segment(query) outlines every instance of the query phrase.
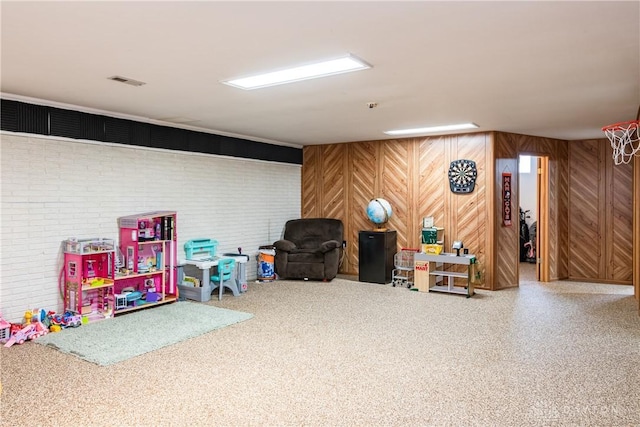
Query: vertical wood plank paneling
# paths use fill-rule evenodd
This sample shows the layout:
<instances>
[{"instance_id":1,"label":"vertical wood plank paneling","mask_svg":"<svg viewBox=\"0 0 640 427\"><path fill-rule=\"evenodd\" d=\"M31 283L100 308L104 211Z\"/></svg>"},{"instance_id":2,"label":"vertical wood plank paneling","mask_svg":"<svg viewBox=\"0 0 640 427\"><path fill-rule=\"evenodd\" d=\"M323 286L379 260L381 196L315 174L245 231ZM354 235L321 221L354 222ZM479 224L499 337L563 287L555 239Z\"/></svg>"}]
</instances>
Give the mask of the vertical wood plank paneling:
<instances>
[{"instance_id":1,"label":"vertical wood plank paneling","mask_svg":"<svg viewBox=\"0 0 640 427\"><path fill-rule=\"evenodd\" d=\"M518 142L517 147L517 154L537 155L541 154L542 147L538 138L533 137L529 137L525 135L511 135L516 137Z\"/></svg>"},{"instance_id":2,"label":"vertical wood plank paneling","mask_svg":"<svg viewBox=\"0 0 640 427\"><path fill-rule=\"evenodd\" d=\"M550 215L552 208L549 204L550 197L549 196L550 187L549 156L540 156L537 161L538 167L537 185L540 193L538 204L538 220L537 225L538 245L536 251L536 256L541 261L537 263L538 273L538 280L545 282L550 280L550 264L555 259L551 256L552 250L550 252L551 244L555 239L549 239L550 233Z\"/></svg>"},{"instance_id":3,"label":"vertical wood plank paneling","mask_svg":"<svg viewBox=\"0 0 640 427\"><path fill-rule=\"evenodd\" d=\"M519 196L517 167L518 147L511 134L495 133L495 176L494 185L496 189L493 202L496 209L493 221L495 225L494 262L494 278L493 289L499 289L518 286L519 250L518 201ZM510 172L512 176L512 226L503 225L502 210L502 172Z\"/></svg>"},{"instance_id":4,"label":"vertical wood plank paneling","mask_svg":"<svg viewBox=\"0 0 640 427\"><path fill-rule=\"evenodd\" d=\"M521 137L527 141L529 145L533 147L532 149L533 154L539 156L543 155L550 157L550 160L555 160L557 157L557 147L564 141L560 141L552 139L526 136Z\"/></svg>"},{"instance_id":5,"label":"vertical wood plank paneling","mask_svg":"<svg viewBox=\"0 0 640 427\"><path fill-rule=\"evenodd\" d=\"M321 217L343 219L345 213L344 194L346 185L345 181L343 164L346 157L346 144L333 144L321 146L322 187L322 201L321 212Z\"/></svg>"},{"instance_id":6,"label":"vertical wood plank paneling","mask_svg":"<svg viewBox=\"0 0 640 427\"><path fill-rule=\"evenodd\" d=\"M323 203L321 207L321 217L341 219L344 227L344 238L346 241L348 223L346 203L347 179L345 173L345 165L347 162L347 144L333 144L321 146L321 167L322 173L321 177L323 190L322 197ZM345 255L339 271L344 272L349 270L348 257Z\"/></svg>"},{"instance_id":7,"label":"vertical wood plank paneling","mask_svg":"<svg viewBox=\"0 0 640 427\"><path fill-rule=\"evenodd\" d=\"M608 164L612 172L611 176L612 182L608 187L612 190L607 194L611 212L611 221L607 225L607 240L610 244L610 251L607 256L607 277L614 281L619 281L632 283L633 277L633 238L629 238L629 233L633 231L633 164L615 165L609 160ZM610 159L610 154L605 151L605 158Z\"/></svg>"},{"instance_id":8,"label":"vertical wood plank paneling","mask_svg":"<svg viewBox=\"0 0 640 427\"><path fill-rule=\"evenodd\" d=\"M348 244L347 250L348 264L351 269L348 273L357 274L358 258L358 234L360 230L370 230L372 226L366 215L366 207L371 199L378 194L379 168L378 168L380 148L380 142L359 142L348 144L349 155L348 156L351 167L351 175L350 194L351 207L347 221L348 223L349 234L347 238Z\"/></svg>"},{"instance_id":9,"label":"vertical wood plank paneling","mask_svg":"<svg viewBox=\"0 0 640 427\"><path fill-rule=\"evenodd\" d=\"M337 145L314 146L303 147L303 158L301 200L301 217L311 218L316 217L327 217L341 219L345 225L345 237L347 234L346 227L348 223L346 217L348 199L346 192L348 188L346 171L347 161L346 157L347 149L346 144L335 144ZM340 271L349 271L348 263L343 261ZM345 255L344 261L348 260Z\"/></svg>"},{"instance_id":10,"label":"vertical wood plank paneling","mask_svg":"<svg viewBox=\"0 0 640 427\"><path fill-rule=\"evenodd\" d=\"M560 232L558 228L559 221L558 208L559 203L558 196L559 192L558 185L558 161L547 161L549 178L548 183L548 193L546 196L548 199L548 219L547 224L549 236L558 236ZM550 281L558 279L558 266L559 262L557 244L557 239L547 239L548 247L548 273ZM540 233L540 228L537 232ZM541 255L535 254L539 257Z\"/></svg>"},{"instance_id":11,"label":"vertical wood plank paneling","mask_svg":"<svg viewBox=\"0 0 640 427\"><path fill-rule=\"evenodd\" d=\"M604 144L600 144L601 141L591 141L589 142L595 144L597 156L597 167L601 177L598 181L597 191L598 209L598 232L600 251L599 261L597 274L606 280L610 278L608 274L609 266L609 255L612 249L612 242L605 238L607 231L608 224L610 224L612 219L612 210L606 208L610 203L609 194L612 190L612 170L606 167L605 157L605 148Z\"/></svg>"},{"instance_id":12,"label":"vertical wood plank paneling","mask_svg":"<svg viewBox=\"0 0 640 427\"><path fill-rule=\"evenodd\" d=\"M411 181L411 198L412 202L410 206L412 214L412 219L411 225L408 230L409 240L407 246L410 248L419 248L421 243L421 235L420 230L423 218L422 211L419 201L421 197L420 190L421 173L420 162L422 140L418 138L415 138L411 146L411 170L410 174L412 178Z\"/></svg>"},{"instance_id":13,"label":"vertical wood plank paneling","mask_svg":"<svg viewBox=\"0 0 640 427\"><path fill-rule=\"evenodd\" d=\"M570 219L569 234L569 247L581 248L581 251L569 251L569 278L578 279L597 278L599 273L601 253L600 242L600 217L599 213L601 208L599 182L605 180L600 170L593 165L599 165L599 151L598 144L593 141L587 141L580 143L573 143L570 147L569 170L569 215Z\"/></svg>"},{"instance_id":14,"label":"vertical wood plank paneling","mask_svg":"<svg viewBox=\"0 0 640 427\"><path fill-rule=\"evenodd\" d=\"M353 242L349 240L352 234L351 213L354 210L352 196L352 184L351 151L348 144L342 144L344 147L344 158L342 162L345 189L344 187L344 210L342 218L344 227L344 240L346 244L339 272L348 274L358 268L352 264L353 259L348 256L349 250L352 250Z\"/></svg>"},{"instance_id":15,"label":"vertical wood plank paneling","mask_svg":"<svg viewBox=\"0 0 640 427\"><path fill-rule=\"evenodd\" d=\"M517 159L518 155L524 153L548 158L548 182L549 190L547 214L548 222L547 226L549 233L544 243L547 247L548 258L547 263L542 265L542 271L547 273L551 279L567 277L567 267L568 251L567 246L568 213L567 202L568 198L567 163L568 150L566 141L497 132L496 136L496 162L508 158ZM499 253L495 254L496 268L508 274L510 269L501 264L515 262L518 266L519 262L501 257ZM518 252L519 240L518 230L512 234L502 234L498 236L499 244L509 246L503 239L515 239L516 249ZM518 196L515 203L519 203L520 197L517 184L514 184L514 190ZM500 277L500 286L504 286L501 281L512 278ZM495 170L497 175L502 172L498 166ZM495 227L500 227L498 220ZM500 210L499 203L495 209ZM498 200L501 195L497 194Z\"/></svg>"},{"instance_id":16,"label":"vertical wood plank paneling","mask_svg":"<svg viewBox=\"0 0 640 427\"><path fill-rule=\"evenodd\" d=\"M319 160L320 146L307 146L303 148L303 167L301 173L301 217L319 217L321 204L318 200L318 195L320 192L318 188L320 181L315 177L320 170Z\"/></svg>"},{"instance_id":17,"label":"vertical wood plank paneling","mask_svg":"<svg viewBox=\"0 0 640 427\"><path fill-rule=\"evenodd\" d=\"M629 198L636 205L640 199L637 188L633 195L620 193L620 188L630 188L630 170L612 168L605 174L610 155L605 159L599 154L597 142L581 141L571 142L497 132L487 134L475 134L342 144L340 149L305 147L302 177L302 216L334 215L344 217L347 245L345 271L356 275L358 262L358 231L372 227L365 214L365 208L371 198L381 196L390 200L395 210L390 226L398 232L400 246L418 246L422 217L433 216L436 224L445 228L445 245L449 248L454 237L461 239L480 256L484 256L486 287L496 289L517 286L519 259L517 157L519 153L547 156L549 160L549 239L548 237L550 279L574 278L629 283L633 278L628 277L640 255L633 255L628 245L633 241L633 209L629 208ZM469 195L454 195L449 191L447 175L449 162L458 158L469 158L476 161L479 171L476 191ZM501 213L501 175L506 169L513 173L513 207L516 213L513 227L503 227ZM600 255L611 254L600 267ZM610 184L599 188L601 179ZM610 218L600 213L608 209ZM602 199L607 193L611 199Z\"/></svg>"},{"instance_id":18,"label":"vertical wood plank paneling","mask_svg":"<svg viewBox=\"0 0 640 427\"><path fill-rule=\"evenodd\" d=\"M444 224L445 232L449 237L447 246L444 248L450 248L453 241L455 240L459 240L458 236L457 223L454 216L457 211L455 204L457 199L452 197L448 181L448 170L452 159L457 157L457 152L456 135L444 137L443 139L445 156L443 160L445 173L440 179L441 183L445 188L443 192L444 194Z\"/></svg>"},{"instance_id":19,"label":"vertical wood plank paneling","mask_svg":"<svg viewBox=\"0 0 640 427\"><path fill-rule=\"evenodd\" d=\"M489 263L484 258L491 244L491 238L487 239L482 217L487 212L486 169L487 136L483 134L476 135L453 136L419 139L408 139L349 144L349 164L353 170L349 179L349 198L353 206L349 223L351 238L356 240L358 230L372 228L363 210L371 198L378 196L388 199L394 208L394 214L388 226L398 232L398 247L417 247L420 242L421 221L424 216L433 216L436 224L445 228L445 245L450 246L454 235L461 229L459 239L467 239L467 246L473 249L484 264ZM450 192L447 174L450 161L461 157L459 153L477 162L480 171L475 192L470 195L454 195ZM349 265L357 265L357 252L348 250ZM357 206L362 206L362 216Z\"/></svg>"},{"instance_id":20,"label":"vertical wood plank paneling","mask_svg":"<svg viewBox=\"0 0 640 427\"><path fill-rule=\"evenodd\" d=\"M453 210L451 217L451 227L455 234L450 236L451 240L461 240L471 253L475 254L478 260L482 265L486 264L487 247L490 245L491 237L487 237L487 220L486 216L487 210L487 162L492 163L485 156L486 152L487 138L486 134L468 134L455 137L455 152L454 157L447 160L468 159L476 161L478 174L474 191L469 194L454 194L449 190ZM448 177L444 182L448 187Z\"/></svg>"},{"instance_id":21,"label":"vertical wood plank paneling","mask_svg":"<svg viewBox=\"0 0 640 427\"><path fill-rule=\"evenodd\" d=\"M568 143L557 144L556 160L551 162L556 170L554 174L556 185L554 186L555 196L554 204L557 206L554 215L556 243L556 250L554 251L557 258L555 264L555 276L551 276L551 280L568 278L569 240L568 242L569 219L569 192Z\"/></svg>"},{"instance_id":22,"label":"vertical wood plank paneling","mask_svg":"<svg viewBox=\"0 0 640 427\"><path fill-rule=\"evenodd\" d=\"M381 186L381 197L387 200L391 205L393 209L393 214L389 222L388 227L396 231L397 235L397 243L400 248L409 246L410 236L412 225L410 221L412 217L411 212L412 199L411 197L411 183L412 179L409 174L409 163L411 150L412 140L403 139L388 141L382 144L382 153L381 161L382 165Z\"/></svg>"},{"instance_id":23,"label":"vertical wood plank paneling","mask_svg":"<svg viewBox=\"0 0 640 427\"><path fill-rule=\"evenodd\" d=\"M484 219L487 225L485 237L487 242L485 249L484 267L480 266L484 271L484 287L488 289L495 289L495 257L496 224L494 220L496 213L496 206L494 202L497 192L495 182L497 173L494 166L495 160L495 133L492 132L487 135L485 153L486 162L485 166L486 198L485 203L486 207Z\"/></svg>"},{"instance_id":24,"label":"vertical wood plank paneling","mask_svg":"<svg viewBox=\"0 0 640 427\"><path fill-rule=\"evenodd\" d=\"M417 152L419 145L419 140L415 139L411 139L408 146L407 169L407 195L408 199L407 206L407 220L406 235L407 239L404 246L408 248L414 248L418 247L417 243L419 242L418 237L413 231L415 224L422 224L422 218L417 215L417 210L415 204L416 198L419 192L417 171Z\"/></svg>"},{"instance_id":25,"label":"vertical wood plank paneling","mask_svg":"<svg viewBox=\"0 0 640 427\"><path fill-rule=\"evenodd\" d=\"M422 228L421 218L433 216L435 225L445 227L445 202L444 197L448 189L443 182L448 169L444 153L445 149L445 142L444 138L436 138L421 139L418 143L418 193L415 200L419 208L418 223L413 225L413 232L419 236ZM449 233L445 229L445 246L450 240Z\"/></svg>"},{"instance_id":26,"label":"vertical wood plank paneling","mask_svg":"<svg viewBox=\"0 0 640 427\"><path fill-rule=\"evenodd\" d=\"M614 165L607 140L572 141L569 146L569 261L568 265L570 278L580 280L594 280L614 283L631 284L633 280L633 165Z\"/></svg>"}]
</instances>

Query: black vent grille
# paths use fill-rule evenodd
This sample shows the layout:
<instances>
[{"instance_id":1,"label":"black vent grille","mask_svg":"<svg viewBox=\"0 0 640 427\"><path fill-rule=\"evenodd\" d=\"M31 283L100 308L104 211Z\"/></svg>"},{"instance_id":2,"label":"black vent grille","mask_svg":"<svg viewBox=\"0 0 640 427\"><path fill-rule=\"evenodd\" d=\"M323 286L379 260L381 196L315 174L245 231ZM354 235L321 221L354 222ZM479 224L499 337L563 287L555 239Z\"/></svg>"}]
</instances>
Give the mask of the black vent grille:
<instances>
[{"instance_id":1,"label":"black vent grille","mask_svg":"<svg viewBox=\"0 0 640 427\"><path fill-rule=\"evenodd\" d=\"M80 120L80 112L55 108L50 108L49 110L51 126L50 127L50 134L52 135L77 139L81 137Z\"/></svg>"},{"instance_id":2,"label":"black vent grille","mask_svg":"<svg viewBox=\"0 0 640 427\"><path fill-rule=\"evenodd\" d=\"M81 138L90 140L99 141L106 141L105 134L105 125L104 121L105 117L103 116L85 113L80 113L80 118Z\"/></svg>"},{"instance_id":3,"label":"black vent grille","mask_svg":"<svg viewBox=\"0 0 640 427\"><path fill-rule=\"evenodd\" d=\"M8 101L2 100L0 108L0 128L3 130L18 132L19 131L18 120L18 102L14 101Z\"/></svg>"},{"instance_id":4,"label":"black vent grille","mask_svg":"<svg viewBox=\"0 0 640 427\"><path fill-rule=\"evenodd\" d=\"M117 118L105 117L105 141L110 142L117 142L125 144L131 144L131 121Z\"/></svg>"},{"instance_id":5,"label":"black vent grille","mask_svg":"<svg viewBox=\"0 0 640 427\"><path fill-rule=\"evenodd\" d=\"M263 143L236 138L129 120L116 118L70 110L32 104L10 100L0 99L0 129L15 132L57 136L78 139L83 139L165 149L232 156L302 165L302 149Z\"/></svg>"}]
</instances>

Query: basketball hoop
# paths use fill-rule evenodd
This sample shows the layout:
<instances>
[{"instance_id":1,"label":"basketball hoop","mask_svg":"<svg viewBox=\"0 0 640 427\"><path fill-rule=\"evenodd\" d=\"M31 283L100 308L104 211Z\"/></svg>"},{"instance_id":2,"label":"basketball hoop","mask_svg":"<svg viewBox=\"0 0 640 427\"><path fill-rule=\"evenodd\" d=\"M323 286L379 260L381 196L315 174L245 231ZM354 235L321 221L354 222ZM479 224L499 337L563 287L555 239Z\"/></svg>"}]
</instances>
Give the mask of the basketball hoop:
<instances>
[{"instance_id":1,"label":"basketball hoop","mask_svg":"<svg viewBox=\"0 0 640 427\"><path fill-rule=\"evenodd\" d=\"M603 127L602 130L610 141L613 151L613 159L615 165L628 164L632 159L634 155L640 155L640 108L636 120L617 123Z\"/></svg>"}]
</instances>

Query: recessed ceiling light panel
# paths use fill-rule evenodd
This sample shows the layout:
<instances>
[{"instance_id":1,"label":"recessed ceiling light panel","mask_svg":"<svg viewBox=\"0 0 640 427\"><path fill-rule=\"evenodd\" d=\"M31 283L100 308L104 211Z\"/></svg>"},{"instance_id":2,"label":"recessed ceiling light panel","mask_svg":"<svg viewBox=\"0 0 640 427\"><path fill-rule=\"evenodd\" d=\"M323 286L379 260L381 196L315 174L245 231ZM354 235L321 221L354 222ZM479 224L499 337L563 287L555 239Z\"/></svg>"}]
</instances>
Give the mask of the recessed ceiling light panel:
<instances>
[{"instance_id":1,"label":"recessed ceiling light panel","mask_svg":"<svg viewBox=\"0 0 640 427\"><path fill-rule=\"evenodd\" d=\"M437 126L429 127L406 129L395 130L385 131L384 133L389 135L396 136L400 135L421 134L428 133L445 132L461 130L466 130L478 128L477 124L471 123L464 123L462 124L458 124Z\"/></svg>"},{"instance_id":2,"label":"recessed ceiling light panel","mask_svg":"<svg viewBox=\"0 0 640 427\"><path fill-rule=\"evenodd\" d=\"M282 70L269 72L263 74L242 78L221 81L225 84L247 90L262 88L277 85L333 75L372 68L370 65L352 55L347 55L342 57L320 62L312 63Z\"/></svg>"}]
</instances>

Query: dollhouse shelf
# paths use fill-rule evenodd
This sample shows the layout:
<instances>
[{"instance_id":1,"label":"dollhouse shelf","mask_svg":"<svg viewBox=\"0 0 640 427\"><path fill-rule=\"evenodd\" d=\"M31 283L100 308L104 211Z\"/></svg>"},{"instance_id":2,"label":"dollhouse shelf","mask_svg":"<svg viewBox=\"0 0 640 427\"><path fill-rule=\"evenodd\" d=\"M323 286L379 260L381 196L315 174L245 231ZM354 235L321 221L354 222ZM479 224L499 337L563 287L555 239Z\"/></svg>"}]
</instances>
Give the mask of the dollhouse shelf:
<instances>
[{"instance_id":1,"label":"dollhouse shelf","mask_svg":"<svg viewBox=\"0 0 640 427\"><path fill-rule=\"evenodd\" d=\"M87 315L91 318L102 318L109 317L113 310L113 289L114 257L115 246L113 240L98 238L91 238L87 239L70 239L63 242L64 258L64 310L78 314Z\"/></svg>"},{"instance_id":2,"label":"dollhouse shelf","mask_svg":"<svg viewBox=\"0 0 640 427\"><path fill-rule=\"evenodd\" d=\"M155 270L157 271L152 271L140 273L124 274L117 274L114 279L117 281L118 280L126 279L143 277L161 274L165 272L162 270Z\"/></svg>"},{"instance_id":3,"label":"dollhouse shelf","mask_svg":"<svg viewBox=\"0 0 640 427\"><path fill-rule=\"evenodd\" d=\"M176 245L177 239L175 211L157 211L118 218L119 236L119 254L116 255L115 240L100 238L78 239L72 238L63 242L64 259L64 309L81 315L89 321L105 319L123 313L173 302L177 300L178 293L177 282L177 262ZM128 300L125 296L135 291L137 299ZM128 274L121 273L124 269ZM118 261L116 269L116 256Z\"/></svg>"},{"instance_id":4,"label":"dollhouse shelf","mask_svg":"<svg viewBox=\"0 0 640 427\"><path fill-rule=\"evenodd\" d=\"M155 302L150 302L142 304L132 307L123 308L117 310L117 314L138 310L146 308L151 308L151 307L174 302L178 299L174 296L166 296L164 300Z\"/></svg>"},{"instance_id":5,"label":"dollhouse shelf","mask_svg":"<svg viewBox=\"0 0 640 427\"><path fill-rule=\"evenodd\" d=\"M114 283L114 280L106 278L95 278L104 282L100 285L82 284L82 291L87 291L104 288L113 287Z\"/></svg>"},{"instance_id":6,"label":"dollhouse shelf","mask_svg":"<svg viewBox=\"0 0 640 427\"><path fill-rule=\"evenodd\" d=\"M155 211L118 218L119 234L119 248L122 255L122 267L114 275L114 297L116 301L114 315L118 314L151 307L176 301L178 293L177 282L177 252L176 211ZM137 292L143 295L154 295L154 299L147 302L141 298L133 301L126 301L122 299L129 291Z\"/></svg>"}]
</instances>

